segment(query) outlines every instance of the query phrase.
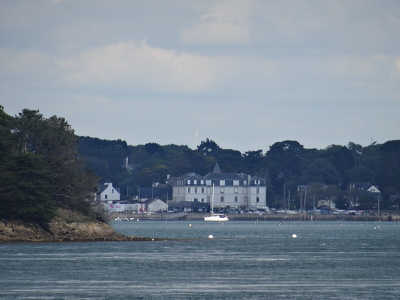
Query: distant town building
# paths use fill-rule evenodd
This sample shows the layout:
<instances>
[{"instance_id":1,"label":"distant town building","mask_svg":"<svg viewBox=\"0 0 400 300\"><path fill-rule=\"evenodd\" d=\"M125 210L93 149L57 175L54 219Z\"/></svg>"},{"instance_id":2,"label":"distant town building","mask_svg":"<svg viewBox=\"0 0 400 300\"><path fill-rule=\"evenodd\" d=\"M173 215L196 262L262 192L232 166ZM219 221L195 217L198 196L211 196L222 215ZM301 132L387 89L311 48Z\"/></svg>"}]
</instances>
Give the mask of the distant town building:
<instances>
[{"instance_id":1,"label":"distant town building","mask_svg":"<svg viewBox=\"0 0 400 300\"><path fill-rule=\"evenodd\" d=\"M356 207L360 206L360 199L367 197L372 197L376 199L376 206L379 207L379 202L382 198L382 194L378 188L377 186L373 185L369 182L354 182L349 184L349 188L348 193L349 193L348 198L350 200L351 206Z\"/></svg>"},{"instance_id":2,"label":"distant town building","mask_svg":"<svg viewBox=\"0 0 400 300\"><path fill-rule=\"evenodd\" d=\"M371 196L378 200L382 198L382 194L378 188L377 186L373 185L369 182L352 182L354 183L350 183L349 188L350 196L352 197L352 201L356 204L358 203L358 199L361 197L366 196Z\"/></svg>"},{"instance_id":3,"label":"distant town building","mask_svg":"<svg viewBox=\"0 0 400 300\"><path fill-rule=\"evenodd\" d=\"M376 195L381 194L381 193L377 186L373 185L369 182L352 182L354 183L350 183L349 188L350 191L359 191L364 194L370 194Z\"/></svg>"},{"instance_id":4,"label":"distant town building","mask_svg":"<svg viewBox=\"0 0 400 300\"><path fill-rule=\"evenodd\" d=\"M96 194L96 200L104 202L106 204L114 204L120 201L120 193L113 187L112 183L105 183L101 186L100 186L99 190Z\"/></svg>"},{"instance_id":5,"label":"distant town building","mask_svg":"<svg viewBox=\"0 0 400 300\"><path fill-rule=\"evenodd\" d=\"M204 176L194 173L188 173L178 177L172 177L168 179L168 183L172 186L172 204L182 203L198 203L192 207L202 206L198 204L210 204L213 196L213 186L214 188L214 208L220 208L235 207L239 208L260 207L266 207L266 183L264 179L256 176L252 176L241 173L222 173L217 162L214 168L213 172Z\"/></svg>"}]
</instances>

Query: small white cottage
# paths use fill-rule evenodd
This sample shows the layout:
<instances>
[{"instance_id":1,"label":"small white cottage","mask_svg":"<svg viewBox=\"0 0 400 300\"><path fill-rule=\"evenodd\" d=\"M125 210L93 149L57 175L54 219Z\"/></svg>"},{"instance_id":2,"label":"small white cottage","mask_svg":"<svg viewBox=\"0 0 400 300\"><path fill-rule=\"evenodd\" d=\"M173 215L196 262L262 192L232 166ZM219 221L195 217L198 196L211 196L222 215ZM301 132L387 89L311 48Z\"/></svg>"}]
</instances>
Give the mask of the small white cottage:
<instances>
[{"instance_id":1,"label":"small white cottage","mask_svg":"<svg viewBox=\"0 0 400 300\"><path fill-rule=\"evenodd\" d=\"M120 201L120 193L113 187L112 183L104 183L96 194L96 200L98 200L103 202L107 204L114 204Z\"/></svg>"}]
</instances>

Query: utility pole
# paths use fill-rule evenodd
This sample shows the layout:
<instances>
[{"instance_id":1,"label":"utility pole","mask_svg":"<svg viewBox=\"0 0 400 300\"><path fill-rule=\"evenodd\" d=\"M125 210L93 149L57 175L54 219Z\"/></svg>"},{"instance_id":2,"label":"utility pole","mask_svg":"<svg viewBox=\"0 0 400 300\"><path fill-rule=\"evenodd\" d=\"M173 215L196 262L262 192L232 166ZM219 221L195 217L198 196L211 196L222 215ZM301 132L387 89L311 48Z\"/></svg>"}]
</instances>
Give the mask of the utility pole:
<instances>
[{"instance_id":1,"label":"utility pole","mask_svg":"<svg viewBox=\"0 0 400 300\"><path fill-rule=\"evenodd\" d=\"M378 216L380 216L380 198L378 194Z\"/></svg>"}]
</instances>

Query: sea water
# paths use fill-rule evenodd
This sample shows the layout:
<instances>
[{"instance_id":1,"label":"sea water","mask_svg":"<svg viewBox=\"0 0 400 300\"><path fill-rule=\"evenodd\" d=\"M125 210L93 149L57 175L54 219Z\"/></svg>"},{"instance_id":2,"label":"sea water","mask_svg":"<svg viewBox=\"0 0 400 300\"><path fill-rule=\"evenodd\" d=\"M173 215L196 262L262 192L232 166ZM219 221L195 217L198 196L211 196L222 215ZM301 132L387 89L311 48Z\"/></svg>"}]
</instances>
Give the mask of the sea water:
<instances>
[{"instance_id":1,"label":"sea water","mask_svg":"<svg viewBox=\"0 0 400 300\"><path fill-rule=\"evenodd\" d=\"M230 221L222 224L197 221L134 221L130 222L116 222L112 224L117 231L129 235L144 236L167 239L164 241L127 242L34 243L0 244L0 299L375 299L400 299L400 224L392 222L270 222Z\"/></svg>"}]
</instances>

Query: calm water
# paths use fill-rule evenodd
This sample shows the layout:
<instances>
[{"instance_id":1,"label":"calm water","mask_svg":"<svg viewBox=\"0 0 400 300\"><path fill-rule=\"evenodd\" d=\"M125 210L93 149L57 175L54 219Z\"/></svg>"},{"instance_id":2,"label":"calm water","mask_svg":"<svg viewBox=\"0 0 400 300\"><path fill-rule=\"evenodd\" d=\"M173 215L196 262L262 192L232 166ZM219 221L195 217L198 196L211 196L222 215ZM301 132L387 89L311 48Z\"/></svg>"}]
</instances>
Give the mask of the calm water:
<instances>
[{"instance_id":1,"label":"calm water","mask_svg":"<svg viewBox=\"0 0 400 300\"><path fill-rule=\"evenodd\" d=\"M217 224L198 221L186 222L141 221L137 222L114 222L114 226L118 232L131 235L170 238L188 238L193 240L183 241L142 242L47 243L39 244L0 244L0 299L6 299L375 299L400 299L400 225L396 223L326 222L285 222L280 226L275 222L229 222L225 224ZM215 239L207 238L211 233ZM298 238L292 238L292 234L296 234Z\"/></svg>"}]
</instances>

